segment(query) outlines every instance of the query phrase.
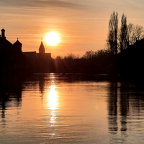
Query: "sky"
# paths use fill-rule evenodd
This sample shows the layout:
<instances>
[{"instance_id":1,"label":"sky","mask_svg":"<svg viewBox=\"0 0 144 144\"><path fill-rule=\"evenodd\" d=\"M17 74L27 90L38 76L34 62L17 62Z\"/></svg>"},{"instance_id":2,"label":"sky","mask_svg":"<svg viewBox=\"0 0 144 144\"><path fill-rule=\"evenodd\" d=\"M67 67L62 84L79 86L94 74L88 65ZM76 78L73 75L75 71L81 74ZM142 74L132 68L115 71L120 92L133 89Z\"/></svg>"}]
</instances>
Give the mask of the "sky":
<instances>
[{"instance_id":1,"label":"sky","mask_svg":"<svg viewBox=\"0 0 144 144\"><path fill-rule=\"evenodd\" d=\"M91 50L96 51L102 49L107 49L106 40L107 40L108 28L109 19L112 12L114 11L118 12L119 18L119 26L120 24L120 20L123 13L127 16L128 23L132 23L136 25L144 26L144 13L143 9L144 1L142 0L111 0L107 1L103 0L22 0L24 1L16 0L0 0L0 29L4 28L6 31L6 36L9 41L13 43L18 39L23 44L22 51L38 51L42 39L43 41L47 52L51 52L53 59L57 56L66 56L70 54L74 54L76 56L80 56L84 55L86 51L90 51ZM44 40L47 33L52 31L59 33L61 39L60 43L55 46L49 46Z\"/></svg>"}]
</instances>

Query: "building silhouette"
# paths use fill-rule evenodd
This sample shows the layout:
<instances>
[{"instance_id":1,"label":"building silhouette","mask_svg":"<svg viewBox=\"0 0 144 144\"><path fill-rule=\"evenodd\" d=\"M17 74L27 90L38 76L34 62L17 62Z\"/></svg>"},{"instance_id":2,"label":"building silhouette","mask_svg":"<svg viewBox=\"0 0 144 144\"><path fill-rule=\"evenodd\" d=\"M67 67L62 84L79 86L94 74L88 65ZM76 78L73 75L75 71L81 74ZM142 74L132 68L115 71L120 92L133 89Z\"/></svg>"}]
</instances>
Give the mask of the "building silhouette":
<instances>
[{"instance_id":1,"label":"building silhouette","mask_svg":"<svg viewBox=\"0 0 144 144\"><path fill-rule=\"evenodd\" d=\"M36 59L46 59L44 60L48 59L47 60L51 59L51 53L45 53L45 48L43 42L41 41L39 48L39 53L35 52L37 51L24 52L22 53L26 56L25 57L29 59L29 58Z\"/></svg>"},{"instance_id":2,"label":"building silhouette","mask_svg":"<svg viewBox=\"0 0 144 144\"><path fill-rule=\"evenodd\" d=\"M7 53L11 51L12 50L16 51L17 52L22 53L22 43L20 43L17 37L17 41L13 44L7 40L5 34L5 30L3 29L1 30L0 41L0 52L7 52Z\"/></svg>"},{"instance_id":3,"label":"building silhouette","mask_svg":"<svg viewBox=\"0 0 144 144\"><path fill-rule=\"evenodd\" d=\"M28 71L34 72L39 69L44 69L47 67L48 67L49 62L52 60L51 55L51 53L45 53L45 48L43 42L41 41L39 48L39 53L38 53L35 51L26 52L22 52L22 44L17 38L16 42L12 44L11 42L6 39L5 30L6 29L2 29L1 31L0 40L0 73L2 74L9 73L14 74L12 73L17 73L30 72Z\"/></svg>"},{"instance_id":4,"label":"building silhouette","mask_svg":"<svg viewBox=\"0 0 144 144\"><path fill-rule=\"evenodd\" d=\"M42 41L41 42L39 49L39 53L40 55L44 55L45 53L45 48Z\"/></svg>"},{"instance_id":5,"label":"building silhouette","mask_svg":"<svg viewBox=\"0 0 144 144\"><path fill-rule=\"evenodd\" d=\"M39 56L42 57L40 56L48 58L49 60L51 57L51 53L45 53L45 48L43 43L42 40L39 48Z\"/></svg>"},{"instance_id":6,"label":"building silhouette","mask_svg":"<svg viewBox=\"0 0 144 144\"><path fill-rule=\"evenodd\" d=\"M51 53L45 53L45 48L43 42L41 41L39 48L39 53L38 53L35 51L27 52L23 52L23 54L26 60L26 64L25 67L27 70L27 71L31 70L30 71L32 70L32 72L47 72L48 68L49 70L52 64L52 62Z\"/></svg>"},{"instance_id":7,"label":"building silhouette","mask_svg":"<svg viewBox=\"0 0 144 144\"><path fill-rule=\"evenodd\" d=\"M22 67L23 56L22 53L22 43L19 42L17 38L17 41L13 44L7 40L5 34L5 30L3 29L1 30L0 41L0 74L12 74L16 72L19 73L21 71Z\"/></svg>"}]
</instances>

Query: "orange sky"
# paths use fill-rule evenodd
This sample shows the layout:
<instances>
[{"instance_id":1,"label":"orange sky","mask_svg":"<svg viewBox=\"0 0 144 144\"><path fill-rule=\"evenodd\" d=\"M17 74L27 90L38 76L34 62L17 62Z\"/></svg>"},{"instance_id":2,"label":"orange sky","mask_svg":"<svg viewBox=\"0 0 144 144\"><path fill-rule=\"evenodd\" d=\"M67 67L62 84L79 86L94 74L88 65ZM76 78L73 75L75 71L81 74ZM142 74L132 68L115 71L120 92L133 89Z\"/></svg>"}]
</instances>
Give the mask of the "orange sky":
<instances>
[{"instance_id":1,"label":"orange sky","mask_svg":"<svg viewBox=\"0 0 144 144\"><path fill-rule=\"evenodd\" d=\"M73 53L77 56L81 56L87 51L92 50L96 51L99 49L106 49L106 43L108 28L108 23L110 15L115 9L119 14L119 20L123 12L127 15L129 22L143 26L144 22L144 14L143 7L144 1L140 0L136 1L132 0L121 0L113 1L115 0L110 0L106 2L103 0L78 0L80 1L72 0L27 0L23 1L15 0L7 0L0 2L0 15L1 19L0 26L1 28L5 28L6 32L6 36L9 41L14 43L18 37L20 41L23 45L22 51L38 51L39 46L42 38L44 39L46 33L50 31L56 31L60 34L61 38L61 42L56 46L49 46L45 43L46 52L51 52L53 57L60 55L63 56Z\"/></svg>"}]
</instances>

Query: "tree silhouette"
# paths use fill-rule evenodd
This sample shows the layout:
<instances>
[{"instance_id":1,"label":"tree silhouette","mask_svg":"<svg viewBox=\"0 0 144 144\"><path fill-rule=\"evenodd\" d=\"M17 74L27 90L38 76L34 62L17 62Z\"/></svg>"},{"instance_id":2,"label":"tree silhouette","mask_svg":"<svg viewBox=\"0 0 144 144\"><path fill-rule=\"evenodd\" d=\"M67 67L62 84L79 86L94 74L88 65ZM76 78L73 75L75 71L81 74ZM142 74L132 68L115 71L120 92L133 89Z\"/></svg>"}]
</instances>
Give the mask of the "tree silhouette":
<instances>
[{"instance_id":1,"label":"tree silhouette","mask_svg":"<svg viewBox=\"0 0 144 144\"><path fill-rule=\"evenodd\" d=\"M129 45L133 45L136 41L142 39L143 37L143 27L138 25L135 26L134 24L130 23L128 26L128 37Z\"/></svg>"},{"instance_id":2,"label":"tree silhouette","mask_svg":"<svg viewBox=\"0 0 144 144\"><path fill-rule=\"evenodd\" d=\"M118 51L118 13L117 12L113 12L110 17L109 26L108 40L107 41L108 47L113 54L116 55L117 55Z\"/></svg>"},{"instance_id":3,"label":"tree silhouette","mask_svg":"<svg viewBox=\"0 0 144 144\"><path fill-rule=\"evenodd\" d=\"M120 43L119 41L120 45L120 52L121 52L127 48L128 46L128 32L127 21L127 17L123 14L121 19L121 23L120 34Z\"/></svg>"}]
</instances>

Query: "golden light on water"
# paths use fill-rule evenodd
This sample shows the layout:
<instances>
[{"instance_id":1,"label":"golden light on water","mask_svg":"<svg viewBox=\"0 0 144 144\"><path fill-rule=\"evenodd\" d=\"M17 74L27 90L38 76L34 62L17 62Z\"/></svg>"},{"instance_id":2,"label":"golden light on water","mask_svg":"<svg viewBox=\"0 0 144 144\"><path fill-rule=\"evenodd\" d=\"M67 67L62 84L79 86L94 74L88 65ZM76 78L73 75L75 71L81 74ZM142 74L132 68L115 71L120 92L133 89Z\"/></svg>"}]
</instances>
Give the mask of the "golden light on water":
<instances>
[{"instance_id":1,"label":"golden light on water","mask_svg":"<svg viewBox=\"0 0 144 144\"><path fill-rule=\"evenodd\" d=\"M58 105L58 99L57 94L55 88L57 87L55 85L51 85L49 88L48 99L48 108L52 110L53 110L57 109Z\"/></svg>"},{"instance_id":2,"label":"golden light on water","mask_svg":"<svg viewBox=\"0 0 144 144\"><path fill-rule=\"evenodd\" d=\"M50 33L46 34L45 38L45 42L51 46L56 46L60 41L60 37L58 33L56 32L48 32Z\"/></svg>"}]
</instances>

